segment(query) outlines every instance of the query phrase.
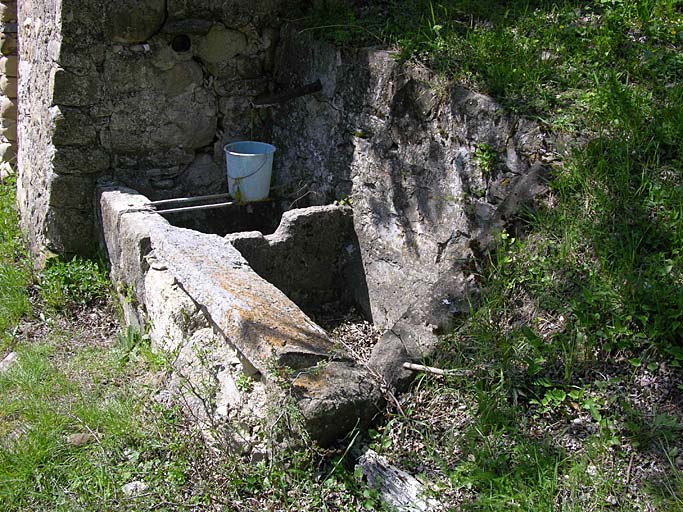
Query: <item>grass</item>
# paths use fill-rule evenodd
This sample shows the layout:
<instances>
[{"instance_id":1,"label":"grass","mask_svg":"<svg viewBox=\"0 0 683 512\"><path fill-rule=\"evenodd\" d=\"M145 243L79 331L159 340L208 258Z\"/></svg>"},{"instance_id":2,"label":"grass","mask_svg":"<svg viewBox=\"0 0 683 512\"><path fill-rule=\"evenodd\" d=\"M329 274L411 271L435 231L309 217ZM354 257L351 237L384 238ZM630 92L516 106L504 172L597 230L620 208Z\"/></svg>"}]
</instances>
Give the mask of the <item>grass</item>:
<instances>
[{"instance_id":1,"label":"grass","mask_svg":"<svg viewBox=\"0 0 683 512\"><path fill-rule=\"evenodd\" d=\"M14 183L11 181L4 186L0 187L0 331L2 335L0 339L0 352L10 344L11 338L9 334L23 316L29 313L31 309L28 292L28 285L31 273L29 261L21 239L20 231L18 226L14 195Z\"/></svg>"},{"instance_id":2,"label":"grass","mask_svg":"<svg viewBox=\"0 0 683 512\"><path fill-rule=\"evenodd\" d=\"M421 62L451 81L490 95L511 112L531 117L569 143L555 170L548 207L522 215L522 232L502 233L499 246L479 277L484 291L481 303L444 343L432 364L449 368L479 369L473 379L422 381L431 400L421 405L432 413L448 409L449 422L467 420L461 429L437 428L429 418L397 418L383 429L384 438L399 437L385 450L415 469L426 471L452 491L451 498L465 509L524 510L679 509L683 504L680 401L683 346L683 39L683 2L676 0L531 1L483 2L465 0L404 2L399 0L364 6L318 2L306 22L310 30L336 19L335 27L318 33L338 44L393 44L400 60ZM664 393L672 393L671 401L643 392L640 381L672 378ZM660 461L661 473L647 481L634 467L645 459ZM486 147L477 147L476 161L483 170L492 164ZM413 443L420 447L418 463L402 447ZM421 396L414 389L406 407Z\"/></svg>"},{"instance_id":3,"label":"grass","mask_svg":"<svg viewBox=\"0 0 683 512\"><path fill-rule=\"evenodd\" d=\"M189 510L253 510L274 507L285 510L296 506L308 510L359 509L365 504L378 509L376 496L364 496L352 474L317 451L307 452L283 450L268 461L252 463L249 458L216 451L202 436L195 425L184 417L177 408L156 404L151 395L155 389L144 386L144 376L154 374L156 362L137 356L125 346L109 343L99 346L68 347L77 325L71 325L65 338L27 344L19 350L19 363L0 377L0 432L3 444L0 453L0 509L5 510ZM126 494L126 485L131 483L144 485L137 493ZM74 436L85 436L85 441L74 441Z\"/></svg>"}]
</instances>

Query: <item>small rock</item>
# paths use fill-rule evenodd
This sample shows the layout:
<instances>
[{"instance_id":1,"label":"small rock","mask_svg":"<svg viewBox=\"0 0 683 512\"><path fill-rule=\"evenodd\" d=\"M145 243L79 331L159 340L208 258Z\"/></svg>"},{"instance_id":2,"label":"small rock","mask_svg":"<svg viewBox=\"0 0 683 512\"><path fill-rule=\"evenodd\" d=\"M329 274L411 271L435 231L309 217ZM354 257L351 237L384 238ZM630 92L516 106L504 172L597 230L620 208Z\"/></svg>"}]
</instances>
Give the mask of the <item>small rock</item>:
<instances>
[{"instance_id":1,"label":"small rock","mask_svg":"<svg viewBox=\"0 0 683 512\"><path fill-rule=\"evenodd\" d=\"M122 487L122 492L127 496L135 496L140 494L146 490L148 486L145 482L137 480L129 482Z\"/></svg>"},{"instance_id":2,"label":"small rock","mask_svg":"<svg viewBox=\"0 0 683 512\"><path fill-rule=\"evenodd\" d=\"M10 352L0 363L0 374L8 371L10 367L18 361L18 354L15 352Z\"/></svg>"},{"instance_id":3,"label":"small rock","mask_svg":"<svg viewBox=\"0 0 683 512\"><path fill-rule=\"evenodd\" d=\"M94 435L90 433L76 433L68 436L67 443L72 446L77 447L94 442L96 439Z\"/></svg>"}]
</instances>

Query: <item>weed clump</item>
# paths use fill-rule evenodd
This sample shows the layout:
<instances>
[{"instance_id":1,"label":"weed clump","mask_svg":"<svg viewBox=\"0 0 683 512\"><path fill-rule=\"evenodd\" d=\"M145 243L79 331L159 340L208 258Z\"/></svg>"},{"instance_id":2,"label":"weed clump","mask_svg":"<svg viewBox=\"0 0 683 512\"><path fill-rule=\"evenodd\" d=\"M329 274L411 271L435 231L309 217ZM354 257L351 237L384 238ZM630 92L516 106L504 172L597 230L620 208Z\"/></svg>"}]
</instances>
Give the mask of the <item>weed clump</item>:
<instances>
[{"instance_id":1,"label":"weed clump","mask_svg":"<svg viewBox=\"0 0 683 512\"><path fill-rule=\"evenodd\" d=\"M46 267L38 277L38 288L42 299L47 308L58 311L65 311L93 304L106 298L110 290L109 279L103 263L84 259L80 257L75 257L67 262L56 258L49 261Z\"/></svg>"}]
</instances>

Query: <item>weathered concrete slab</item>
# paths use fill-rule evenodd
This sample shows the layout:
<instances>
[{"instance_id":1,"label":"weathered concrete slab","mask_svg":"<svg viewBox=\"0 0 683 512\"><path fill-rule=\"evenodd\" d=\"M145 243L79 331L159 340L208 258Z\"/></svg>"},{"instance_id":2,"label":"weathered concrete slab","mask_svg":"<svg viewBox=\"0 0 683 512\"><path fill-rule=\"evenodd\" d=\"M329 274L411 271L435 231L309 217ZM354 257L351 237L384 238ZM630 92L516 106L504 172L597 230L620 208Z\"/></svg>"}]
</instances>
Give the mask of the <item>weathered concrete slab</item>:
<instances>
[{"instance_id":1,"label":"weathered concrete slab","mask_svg":"<svg viewBox=\"0 0 683 512\"><path fill-rule=\"evenodd\" d=\"M214 322L226 336L262 373L266 374L274 367L286 366L293 369L307 368L329 358L334 351L334 344L325 331L312 321L282 292L255 273L241 254L227 241L220 237L165 225L157 231L152 239L152 247L158 259L165 264L189 294L204 307Z\"/></svg>"},{"instance_id":2,"label":"weathered concrete slab","mask_svg":"<svg viewBox=\"0 0 683 512\"><path fill-rule=\"evenodd\" d=\"M350 275L355 256L360 255L353 228L353 212L350 207L338 205L325 205L291 210L284 213L279 226L273 234L267 235L252 231L229 234L225 238L239 250L256 272L281 290L299 306L308 312L318 310L322 304L338 301L363 305L362 286L350 291ZM364 271L359 264L353 270L360 278Z\"/></svg>"},{"instance_id":3,"label":"weathered concrete slab","mask_svg":"<svg viewBox=\"0 0 683 512\"><path fill-rule=\"evenodd\" d=\"M141 303L145 303L144 286L144 277L148 269L146 257L151 250L150 234L156 227L166 225L166 220L156 214L147 206L150 200L131 189L106 186L100 189L100 206L99 210L103 240L111 267L111 278L115 283L130 287L130 291L134 293L137 300Z\"/></svg>"}]
</instances>

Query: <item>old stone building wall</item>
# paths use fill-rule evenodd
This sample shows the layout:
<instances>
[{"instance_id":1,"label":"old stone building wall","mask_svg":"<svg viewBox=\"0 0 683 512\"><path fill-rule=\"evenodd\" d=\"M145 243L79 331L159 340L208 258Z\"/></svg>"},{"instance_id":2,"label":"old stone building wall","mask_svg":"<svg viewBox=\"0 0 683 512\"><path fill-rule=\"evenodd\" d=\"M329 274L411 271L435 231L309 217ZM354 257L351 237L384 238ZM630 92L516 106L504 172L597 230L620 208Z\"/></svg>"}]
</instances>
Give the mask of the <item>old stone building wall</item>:
<instances>
[{"instance_id":1,"label":"old stone building wall","mask_svg":"<svg viewBox=\"0 0 683 512\"><path fill-rule=\"evenodd\" d=\"M51 252L63 254L90 253L97 247L97 234L93 199L96 182L108 179L134 188L154 199L222 192L227 188L221 148L229 141L247 138L265 138L268 127L264 112L252 110L250 100L271 90L273 61L278 32L278 0L122 0L115 2L100 0L24 0L18 8L22 59L19 88L19 183L19 202L24 229L29 235L31 251L41 259Z\"/></svg>"},{"instance_id":2,"label":"old stone building wall","mask_svg":"<svg viewBox=\"0 0 683 512\"><path fill-rule=\"evenodd\" d=\"M0 134L0 176L4 177L13 174L16 160L16 151L17 129L16 125L17 115L16 101L17 95L17 77L18 73L17 52L17 1L5 1L0 4Z\"/></svg>"},{"instance_id":3,"label":"old stone building wall","mask_svg":"<svg viewBox=\"0 0 683 512\"><path fill-rule=\"evenodd\" d=\"M27 235L30 248L37 253L45 244L48 233L48 216L53 216L48 192L54 177L52 161L54 150L52 139L51 120L52 92L60 39L60 18L61 0L23 1L18 5L19 37L21 44L21 57L19 67L18 104L18 162L17 199L21 217L22 228ZM77 225L69 229L78 229Z\"/></svg>"}]
</instances>

